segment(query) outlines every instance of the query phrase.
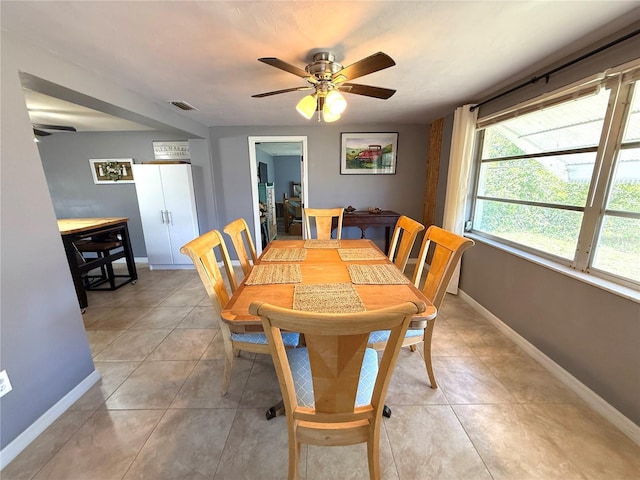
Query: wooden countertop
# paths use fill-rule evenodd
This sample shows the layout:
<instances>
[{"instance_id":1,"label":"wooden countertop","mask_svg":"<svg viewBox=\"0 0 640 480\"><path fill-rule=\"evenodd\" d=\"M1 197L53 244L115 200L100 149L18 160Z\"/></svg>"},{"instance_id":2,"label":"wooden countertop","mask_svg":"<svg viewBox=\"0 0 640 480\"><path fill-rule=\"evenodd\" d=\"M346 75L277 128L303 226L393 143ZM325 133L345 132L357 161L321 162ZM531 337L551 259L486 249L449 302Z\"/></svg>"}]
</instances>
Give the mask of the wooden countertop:
<instances>
[{"instance_id":1,"label":"wooden countertop","mask_svg":"<svg viewBox=\"0 0 640 480\"><path fill-rule=\"evenodd\" d=\"M58 226L61 234L65 235L82 232L88 230L96 228L104 227L129 221L127 217L105 217L103 218L74 218L58 219Z\"/></svg>"}]
</instances>

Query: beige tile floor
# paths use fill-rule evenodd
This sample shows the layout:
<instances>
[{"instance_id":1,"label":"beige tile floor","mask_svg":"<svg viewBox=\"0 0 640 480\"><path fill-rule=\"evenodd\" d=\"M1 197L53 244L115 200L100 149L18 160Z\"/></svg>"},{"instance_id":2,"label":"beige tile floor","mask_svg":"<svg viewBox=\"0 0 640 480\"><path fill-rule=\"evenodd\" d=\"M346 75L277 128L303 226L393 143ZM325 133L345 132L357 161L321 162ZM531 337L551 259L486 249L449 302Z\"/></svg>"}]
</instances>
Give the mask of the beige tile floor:
<instances>
[{"instance_id":1,"label":"beige tile floor","mask_svg":"<svg viewBox=\"0 0 640 480\"><path fill-rule=\"evenodd\" d=\"M140 265L138 282L113 292L90 292L89 305L84 317L89 344L102 379L0 473L1 480L196 479L286 479L287 466L286 418L280 417L266 422L265 410L279 399L277 382L269 356L243 354L236 360L228 395L219 396L223 368L221 338L203 287L194 271L151 271ZM422 353L403 349L386 399L393 416L385 420L381 440L381 465L384 479L416 480L425 479L545 479L594 479L619 480L640 478L640 448L586 406L582 401L456 296L448 296L441 310L433 339L435 371L441 388L429 389ZM345 447L304 447L301 460L302 479L368 479L364 445Z\"/></svg>"}]
</instances>

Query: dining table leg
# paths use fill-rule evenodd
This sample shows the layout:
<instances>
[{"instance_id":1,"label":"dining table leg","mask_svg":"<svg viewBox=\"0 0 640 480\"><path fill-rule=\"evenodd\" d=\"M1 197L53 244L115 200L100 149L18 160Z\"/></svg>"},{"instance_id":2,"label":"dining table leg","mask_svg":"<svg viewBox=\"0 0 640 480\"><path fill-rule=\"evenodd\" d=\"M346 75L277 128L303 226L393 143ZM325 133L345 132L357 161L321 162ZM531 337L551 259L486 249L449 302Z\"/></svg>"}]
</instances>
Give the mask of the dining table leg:
<instances>
[{"instance_id":1,"label":"dining table leg","mask_svg":"<svg viewBox=\"0 0 640 480\"><path fill-rule=\"evenodd\" d=\"M278 403L268 409L266 413L266 419L269 420L279 415L281 415L285 414L285 409L283 400L280 400Z\"/></svg>"},{"instance_id":2,"label":"dining table leg","mask_svg":"<svg viewBox=\"0 0 640 480\"><path fill-rule=\"evenodd\" d=\"M79 258L82 258L80 254L77 250L73 241L73 236L67 235L62 237L63 245L70 269L71 274L79 305L82 313L84 313L88 305L87 295L83 284L82 275L80 271Z\"/></svg>"}]
</instances>

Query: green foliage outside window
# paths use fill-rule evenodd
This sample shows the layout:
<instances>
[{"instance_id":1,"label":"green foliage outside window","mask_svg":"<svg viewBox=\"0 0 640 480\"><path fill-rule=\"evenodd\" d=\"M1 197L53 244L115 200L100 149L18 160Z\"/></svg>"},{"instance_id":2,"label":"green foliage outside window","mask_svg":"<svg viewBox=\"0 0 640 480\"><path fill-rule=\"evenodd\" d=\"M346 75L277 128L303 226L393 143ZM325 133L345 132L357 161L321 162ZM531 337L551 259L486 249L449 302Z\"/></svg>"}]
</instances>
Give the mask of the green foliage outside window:
<instances>
[{"instance_id":1,"label":"green foliage outside window","mask_svg":"<svg viewBox=\"0 0 640 480\"><path fill-rule=\"evenodd\" d=\"M563 177L559 173L564 161L570 164L580 163L586 157L584 153L581 158L570 155L559 155L555 157L528 158L482 162L477 195L502 200L516 200L562 206L585 207L589 190L589 182L584 179L572 180L568 174ZM584 213L577 211L487 200L477 200L474 222L474 229L481 231L570 260L574 257ZM611 217L606 217L600 236L597 255L594 264L597 268L640 281L640 272L629 273L630 263L638 265L638 253L640 249L640 221ZM626 212L640 212L640 182L628 179L612 183L607 209ZM527 154L500 131L499 127L485 129L483 146L483 159L496 159ZM592 176L595 157L594 151L582 165Z\"/></svg>"}]
</instances>

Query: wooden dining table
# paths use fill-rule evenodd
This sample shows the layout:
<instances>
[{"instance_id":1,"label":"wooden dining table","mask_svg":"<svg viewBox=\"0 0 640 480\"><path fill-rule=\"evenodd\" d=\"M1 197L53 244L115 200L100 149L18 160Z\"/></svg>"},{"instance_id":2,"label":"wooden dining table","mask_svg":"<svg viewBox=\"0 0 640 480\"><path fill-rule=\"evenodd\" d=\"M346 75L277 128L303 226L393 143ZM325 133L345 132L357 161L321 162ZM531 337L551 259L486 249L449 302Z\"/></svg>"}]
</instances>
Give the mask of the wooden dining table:
<instances>
[{"instance_id":1,"label":"wooden dining table","mask_svg":"<svg viewBox=\"0 0 640 480\"><path fill-rule=\"evenodd\" d=\"M286 308L294 308L294 292L297 285L309 286L352 285L360 300L364 310L373 310L388 307L407 301L423 301L426 305L426 310L415 317L410 329L425 328L427 321L435 319L437 311L434 305L407 279L378 247L370 239L348 239L346 240L275 240L269 243L258 259L251 273L243 280L221 312L222 319L233 327L248 327L261 325L260 318L249 314L249 305L256 300ZM261 268L290 268L287 266L298 266L300 277L291 281L285 278L277 279L277 283L271 283L270 279L253 281L252 276ZM354 273L350 272L350 268L381 268L376 265L385 266L384 275L374 275L375 278L353 279ZM304 259L294 259L293 251L304 252ZM320 289L317 294L323 295ZM321 307L317 311L324 311Z\"/></svg>"},{"instance_id":2,"label":"wooden dining table","mask_svg":"<svg viewBox=\"0 0 640 480\"><path fill-rule=\"evenodd\" d=\"M249 275L245 277L221 312L222 319L236 332L262 330L261 319L248 313L251 302L259 301L286 308L332 313L340 313L379 309L410 301L426 303L425 311L415 316L409 328L414 329L424 329L429 321L435 319L437 312L436 308L402 273L372 241L367 239L342 240L275 240L269 243L253 267ZM285 410L281 401L266 411L266 418L271 419ZM392 413L385 404L383 415L389 417Z\"/></svg>"}]
</instances>

